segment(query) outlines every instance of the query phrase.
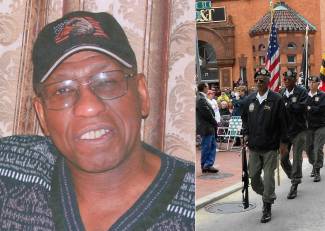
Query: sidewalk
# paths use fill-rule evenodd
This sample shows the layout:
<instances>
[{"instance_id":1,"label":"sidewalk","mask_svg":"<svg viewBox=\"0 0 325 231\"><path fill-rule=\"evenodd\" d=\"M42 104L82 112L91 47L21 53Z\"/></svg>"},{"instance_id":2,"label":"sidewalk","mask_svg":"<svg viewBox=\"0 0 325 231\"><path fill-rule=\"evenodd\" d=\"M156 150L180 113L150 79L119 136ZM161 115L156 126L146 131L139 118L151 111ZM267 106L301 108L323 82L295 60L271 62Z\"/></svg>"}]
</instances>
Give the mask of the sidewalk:
<instances>
[{"instance_id":1,"label":"sidewalk","mask_svg":"<svg viewBox=\"0 0 325 231\"><path fill-rule=\"evenodd\" d=\"M219 170L218 174L206 173L202 174L200 167L200 149L196 148L196 153L196 209L200 209L207 205L216 201L222 199L235 192L239 191L242 187L242 168L241 151L240 149L229 152L222 151L217 152L216 159L214 167L218 168ZM306 158L307 158L305 152L303 155L304 162L308 162ZM280 171L284 178L286 178L281 167L280 166ZM226 147L224 143L222 148ZM290 153L290 157L292 158L292 153ZM325 151L325 145L324 148Z\"/></svg>"},{"instance_id":2,"label":"sidewalk","mask_svg":"<svg viewBox=\"0 0 325 231\"><path fill-rule=\"evenodd\" d=\"M196 230L201 231L208 231L212 230L225 231L233 230L244 231L272 231L276 230L281 231L321 231L325 230L325 206L325 192L324 188L325 184L325 178L324 167L321 172L322 181L317 183L313 182L313 178L309 177L312 167L308 162L307 158L304 158L303 165L303 177L302 182L298 188L298 197L292 200L288 200L287 197L291 184L290 180L286 177L283 171L280 172L281 176L281 183L279 187L276 183L276 189L277 198L272 208L272 219L269 223L263 224L259 222L262 214L262 200L261 196L252 191L250 186L249 191L250 202L257 207L244 212L223 214L219 213L210 213L204 209L197 210L196 215ZM242 198L241 191L236 192L214 203L222 203L241 202Z\"/></svg>"},{"instance_id":3,"label":"sidewalk","mask_svg":"<svg viewBox=\"0 0 325 231\"><path fill-rule=\"evenodd\" d=\"M214 167L219 168L219 173L215 174L207 173L202 174L200 167L200 158L201 156L200 151L197 147L196 154L196 207L199 208L216 199L220 197L224 196L241 188L242 167L241 160L241 156L240 149L231 152L227 152L221 151L217 152L216 159ZM222 148L226 147L224 143Z\"/></svg>"}]
</instances>

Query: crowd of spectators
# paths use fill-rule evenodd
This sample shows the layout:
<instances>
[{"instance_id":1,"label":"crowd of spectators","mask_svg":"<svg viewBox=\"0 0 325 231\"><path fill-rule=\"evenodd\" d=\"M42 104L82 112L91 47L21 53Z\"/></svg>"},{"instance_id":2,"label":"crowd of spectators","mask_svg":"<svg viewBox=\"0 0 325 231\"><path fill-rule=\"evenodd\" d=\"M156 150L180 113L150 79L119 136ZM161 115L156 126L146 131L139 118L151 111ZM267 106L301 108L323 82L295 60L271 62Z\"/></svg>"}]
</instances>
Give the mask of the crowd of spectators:
<instances>
[{"instance_id":1,"label":"crowd of spectators","mask_svg":"<svg viewBox=\"0 0 325 231\"><path fill-rule=\"evenodd\" d=\"M250 89L248 90L246 86L239 86L232 89L228 88L224 88L220 89L214 86L211 86L206 95L208 103L210 104L214 111L215 115L215 119L217 122L219 127L228 127L231 116L240 116L242 109L242 105L248 93L256 89ZM240 139L236 139L234 145L240 145ZM216 134L216 138L218 139L218 134Z\"/></svg>"},{"instance_id":2,"label":"crowd of spectators","mask_svg":"<svg viewBox=\"0 0 325 231\"><path fill-rule=\"evenodd\" d=\"M244 99L248 93L248 90L246 86L237 86L239 87L234 87L232 90L228 88L220 89L215 87L211 87L211 88L208 92L207 96L209 100L209 102L212 106L216 113L217 114L222 117L222 116L227 115L236 116L240 116L241 112L241 105ZM249 89L249 92L256 90L254 89ZM218 122L220 122L220 118L216 118Z\"/></svg>"}]
</instances>

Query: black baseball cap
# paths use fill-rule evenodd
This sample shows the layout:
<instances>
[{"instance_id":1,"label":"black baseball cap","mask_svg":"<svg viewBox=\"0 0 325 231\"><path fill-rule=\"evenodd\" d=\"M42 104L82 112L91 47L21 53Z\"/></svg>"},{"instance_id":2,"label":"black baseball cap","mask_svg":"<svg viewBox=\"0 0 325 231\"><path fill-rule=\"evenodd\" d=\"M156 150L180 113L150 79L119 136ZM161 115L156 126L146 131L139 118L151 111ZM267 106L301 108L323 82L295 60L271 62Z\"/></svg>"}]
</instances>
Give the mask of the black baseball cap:
<instances>
[{"instance_id":1,"label":"black baseball cap","mask_svg":"<svg viewBox=\"0 0 325 231\"><path fill-rule=\"evenodd\" d=\"M258 76L265 76L269 78L270 76L270 74L268 70L264 68L260 68L262 69L259 69L255 72L254 77L255 78Z\"/></svg>"},{"instance_id":2,"label":"black baseball cap","mask_svg":"<svg viewBox=\"0 0 325 231\"><path fill-rule=\"evenodd\" d=\"M91 50L101 52L116 60L124 66L133 70L137 71L136 57L122 28L112 15L104 12L99 13L95 13L84 11L76 11L67 14L55 21L46 25L38 35L33 48L32 58L34 67L33 78L33 82L34 86L45 81L53 71L64 59L77 52L84 50Z\"/></svg>"}]
</instances>

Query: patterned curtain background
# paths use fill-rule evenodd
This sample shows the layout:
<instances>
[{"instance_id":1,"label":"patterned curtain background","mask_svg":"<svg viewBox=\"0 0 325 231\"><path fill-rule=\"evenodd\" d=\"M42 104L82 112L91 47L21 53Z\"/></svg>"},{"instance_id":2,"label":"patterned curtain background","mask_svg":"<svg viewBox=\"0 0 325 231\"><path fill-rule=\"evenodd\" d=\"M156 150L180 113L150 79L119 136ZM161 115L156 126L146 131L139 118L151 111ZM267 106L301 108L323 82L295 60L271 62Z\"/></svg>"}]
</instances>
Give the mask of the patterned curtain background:
<instances>
[{"instance_id":1,"label":"patterned curtain background","mask_svg":"<svg viewBox=\"0 0 325 231\"><path fill-rule=\"evenodd\" d=\"M68 12L76 10L87 10L95 12L104 11L112 13L123 26L137 56L139 72L143 72L146 76L151 97L151 109L150 116L144 121L142 132L145 141L173 155L188 159L194 160L195 146L194 142L195 138L195 99L194 95L195 75L195 41L194 0L166 0L162 1L152 0L8 0L0 2L0 137L16 134L41 134L40 129L32 105L32 75L31 50L38 31L47 23L52 21Z\"/></svg>"}]
</instances>

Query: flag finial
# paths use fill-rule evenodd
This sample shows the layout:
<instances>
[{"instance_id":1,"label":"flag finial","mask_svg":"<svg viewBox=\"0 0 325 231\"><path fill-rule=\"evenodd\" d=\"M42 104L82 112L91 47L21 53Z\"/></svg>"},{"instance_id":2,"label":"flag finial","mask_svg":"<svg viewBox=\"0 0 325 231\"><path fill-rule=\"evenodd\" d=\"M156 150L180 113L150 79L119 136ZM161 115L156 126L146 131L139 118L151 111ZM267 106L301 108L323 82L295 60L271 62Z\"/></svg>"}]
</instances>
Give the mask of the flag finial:
<instances>
[{"instance_id":1,"label":"flag finial","mask_svg":"<svg viewBox=\"0 0 325 231\"><path fill-rule=\"evenodd\" d=\"M269 3L271 18L271 22L272 24L274 13L274 9L273 2L274 1L270 0Z\"/></svg>"}]
</instances>

